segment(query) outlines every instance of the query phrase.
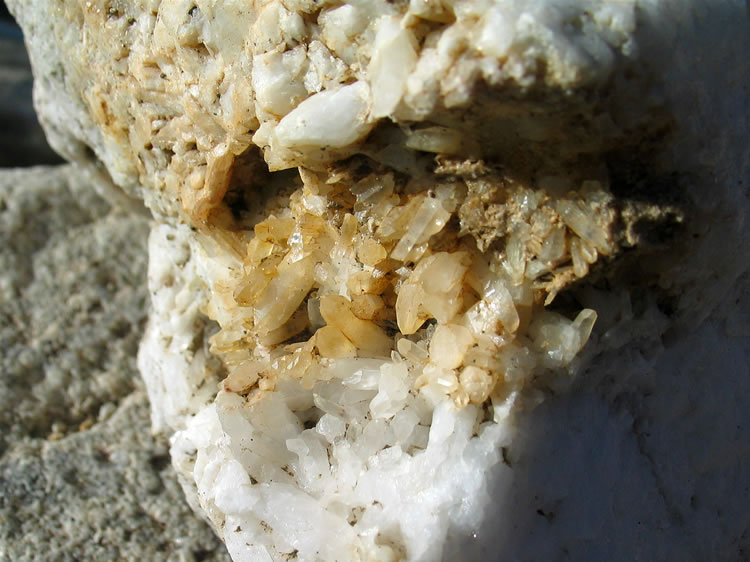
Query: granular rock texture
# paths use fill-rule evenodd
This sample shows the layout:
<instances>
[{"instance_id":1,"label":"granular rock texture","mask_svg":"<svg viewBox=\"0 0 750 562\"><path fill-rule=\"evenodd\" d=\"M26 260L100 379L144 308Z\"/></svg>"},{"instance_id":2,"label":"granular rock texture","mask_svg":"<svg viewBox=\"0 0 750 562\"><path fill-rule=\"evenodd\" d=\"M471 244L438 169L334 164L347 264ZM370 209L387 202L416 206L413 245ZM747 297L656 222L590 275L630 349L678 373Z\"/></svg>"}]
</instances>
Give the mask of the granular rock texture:
<instances>
[{"instance_id":1,"label":"granular rock texture","mask_svg":"<svg viewBox=\"0 0 750 562\"><path fill-rule=\"evenodd\" d=\"M194 518L182 499L167 454L167 443L151 435L147 402L135 368L135 355L145 320L147 297L145 286L145 239L148 225L144 217L113 211L94 191L86 177L71 166L0 171L0 396L0 556L3 560L146 559L161 560L197 557L221 559L223 549L203 522Z\"/></svg>"},{"instance_id":2,"label":"granular rock texture","mask_svg":"<svg viewBox=\"0 0 750 562\"><path fill-rule=\"evenodd\" d=\"M59 440L27 439L15 444L0 458L0 558L4 560L229 560L226 550L203 521L195 516L186 504L169 461L167 442L152 436L150 431L148 401L141 389L119 399L119 405L105 408L102 416L90 429L77 432Z\"/></svg>"},{"instance_id":3,"label":"granular rock texture","mask_svg":"<svg viewBox=\"0 0 750 562\"><path fill-rule=\"evenodd\" d=\"M91 424L104 404L117 401L133 390L132 357L138 345L146 303L142 282L144 269L143 244L147 223L143 218L108 212L109 207L92 189L85 177L70 167L8 171L2 173L2 305L2 336L3 362L1 422L3 439L14 439L30 434L37 437L62 436L69 431L77 431L81 424Z\"/></svg>"},{"instance_id":4,"label":"granular rock texture","mask_svg":"<svg viewBox=\"0 0 750 562\"><path fill-rule=\"evenodd\" d=\"M261 152L272 171L301 165L317 168L359 152L401 170L412 171L423 164L422 152L486 158L536 170L545 158L552 174L560 163L597 166L587 157L668 127L659 90L652 90L653 70L646 59L638 59L640 30L658 24L670 7L624 2L579 1L535 2L525 7L514 2L299 2L162 2L155 0L132 3L103 0L54 4L38 1L8 3L33 43L31 54L37 77L35 97L52 146L70 160L85 161L94 154L105 163L115 182L160 212L186 212L194 220L207 221L233 183L260 185L247 170L257 166ZM636 112L622 102L637 93L644 100Z\"/></svg>"}]
</instances>

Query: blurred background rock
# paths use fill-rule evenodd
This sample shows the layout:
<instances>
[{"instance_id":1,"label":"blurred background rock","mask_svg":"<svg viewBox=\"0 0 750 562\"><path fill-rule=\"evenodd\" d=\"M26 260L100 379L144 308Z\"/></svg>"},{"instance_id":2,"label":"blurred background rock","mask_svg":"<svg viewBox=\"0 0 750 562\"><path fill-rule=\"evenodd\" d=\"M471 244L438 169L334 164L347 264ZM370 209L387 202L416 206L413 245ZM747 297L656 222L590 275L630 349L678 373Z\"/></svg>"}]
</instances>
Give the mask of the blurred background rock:
<instances>
[{"instance_id":1,"label":"blurred background rock","mask_svg":"<svg viewBox=\"0 0 750 562\"><path fill-rule=\"evenodd\" d=\"M32 102L32 75L21 31L9 13L4 3L0 1L0 167L27 166L38 164L52 164L61 163L62 159L49 147L37 119Z\"/></svg>"},{"instance_id":2,"label":"blurred background rock","mask_svg":"<svg viewBox=\"0 0 750 562\"><path fill-rule=\"evenodd\" d=\"M21 31L0 1L0 560L99 560L228 561L226 549L204 522L197 518L186 503L169 460L167 439L151 435L149 404L134 362L146 317L147 305L146 275L148 218L112 207L96 193L86 174L67 164L49 147L31 102L33 79Z\"/></svg>"}]
</instances>

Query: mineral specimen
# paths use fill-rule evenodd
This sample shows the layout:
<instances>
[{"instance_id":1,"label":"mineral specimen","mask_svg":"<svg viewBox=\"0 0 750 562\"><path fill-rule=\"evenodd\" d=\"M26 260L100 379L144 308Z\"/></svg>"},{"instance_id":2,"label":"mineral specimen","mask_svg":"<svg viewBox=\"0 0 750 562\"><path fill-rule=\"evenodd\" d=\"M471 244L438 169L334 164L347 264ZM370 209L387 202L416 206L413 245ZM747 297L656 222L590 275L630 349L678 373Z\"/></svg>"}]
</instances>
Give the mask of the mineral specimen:
<instances>
[{"instance_id":1,"label":"mineral specimen","mask_svg":"<svg viewBox=\"0 0 750 562\"><path fill-rule=\"evenodd\" d=\"M734 202L747 159L743 148L705 149L709 131L746 139L744 109L749 64L732 54L730 76L716 76L710 64L727 53L707 44L748 46L745 7L737 2L711 12L699 2L595 1L285 2L35 2L16 10L29 33L37 71L38 103L54 147L80 163L99 157L117 186L145 201L159 221L151 232L149 278L153 310L138 362L151 396L155 429L173 432L171 454L190 502L208 517L236 560L434 560L448 554L493 516L489 490L508 477L511 462L503 453L513 444L520 414L569 384L587 365L639 340L653 342L704 319L744 268L749 245L738 229L748 204ZM704 268L709 258L724 280L710 283ZM736 246L717 251L714 232ZM492 535L468 548L485 553ZM722 95L708 100L706 89L719 85ZM34 14L52 10L42 29ZM683 88L690 75L696 92Z\"/></svg>"}]
</instances>

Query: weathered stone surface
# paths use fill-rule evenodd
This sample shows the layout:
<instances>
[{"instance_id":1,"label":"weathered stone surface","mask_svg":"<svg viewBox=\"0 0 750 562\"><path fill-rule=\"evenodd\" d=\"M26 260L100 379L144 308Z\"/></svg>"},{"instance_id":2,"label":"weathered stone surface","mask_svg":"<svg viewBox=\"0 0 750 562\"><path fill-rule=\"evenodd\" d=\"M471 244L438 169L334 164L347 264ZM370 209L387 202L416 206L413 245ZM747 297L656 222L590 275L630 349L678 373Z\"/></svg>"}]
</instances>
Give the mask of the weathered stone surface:
<instances>
[{"instance_id":1,"label":"weathered stone surface","mask_svg":"<svg viewBox=\"0 0 750 562\"><path fill-rule=\"evenodd\" d=\"M52 5L45 0L8 3L29 38L36 77L35 96L41 119L53 147L71 160L83 162L98 156L119 186L144 198L152 209L169 214L185 212L191 221L221 221L222 199L232 185L262 184L263 178L241 172L264 158L272 170L301 166L324 169L331 162L359 153L408 171L422 165L424 151L489 159L534 171L543 159L552 169L561 163L595 165L587 156L662 132L669 125L659 90L652 90L654 67L638 56L640 41L669 18L669 6L600 1L537 3L525 8L502 2L372 2L341 4L334 2L230 2L217 6L207 2L68 2ZM636 94L644 101L636 110L626 102Z\"/></svg>"},{"instance_id":2,"label":"weathered stone surface","mask_svg":"<svg viewBox=\"0 0 750 562\"><path fill-rule=\"evenodd\" d=\"M30 439L12 446L0 460L0 558L11 560L229 560L225 550L210 529L186 504L170 463L167 444L163 438L154 438L150 431L148 400L142 391L135 391L110 408L92 428L72 434L60 440Z\"/></svg>"},{"instance_id":3,"label":"weathered stone surface","mask_svg":"<svg viewBox=\"0 0 750 562\"><path fill-rule=\"evenodd\" d=\"M2 223L2 325L3 369L0 416L4 439L17 439L24 435L40 437L61 436L95 420L102 405L118 400L134 389L132 357L137 349L147 303L142 285L145 262L143 257L146 222L143 218L108 212L109 206L94 193L85 177L69 167L3 171L2 176Z\"/></svg>"},{"instance_id":4,"label":"weathered stone surface","mask_svg":"<svg viewBox=\"0 0 750 562\"><path fill-rule=\"evenodd\" d=\"M147 306L145 283L145 240L148 226L145 218L114 211L95 193L86 177L71 166L0 171L0 460L0 558L9 560L140 559L223 559L223 548L205 524L195 517L184 502L169 461L166 441L151 435L147 401L135 368L135 354L144 323Z\"/></svg>"}]
</instances>

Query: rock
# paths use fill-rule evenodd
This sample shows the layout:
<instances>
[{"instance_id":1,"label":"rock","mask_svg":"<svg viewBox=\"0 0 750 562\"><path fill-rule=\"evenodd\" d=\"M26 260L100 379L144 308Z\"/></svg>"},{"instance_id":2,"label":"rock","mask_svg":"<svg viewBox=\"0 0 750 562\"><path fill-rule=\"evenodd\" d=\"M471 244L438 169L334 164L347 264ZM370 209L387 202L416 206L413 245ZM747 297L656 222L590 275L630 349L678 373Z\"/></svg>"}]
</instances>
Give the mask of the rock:
<instances>
[{"instance_id":1,"label":"rock","mask_svg":"<svg viewBox=\"0 0 750 562\"><path fill-rule=\"evenodd\" d=\"M144 218L111 210L108 204L96 195L85 175L70 166L0 171L0 344L3 348L0 382L0 552L11 559L165 559L200 557L220 559L225 555L208 528L194 517L182 500L164 440L151 436L147 401L135 368L135 355L147 312L145 241L148 225Z\"/></svg>"},{"instance_id":2,"label":"rock","mask_svg":"<svg viewBox=\"0 0 750 562\"><path fill-rule=\"evenodd\" d=\"M149 427L148 400L141 389L125 396L88 430L75 432L60 440L28 439L10 448L0 460L0 518L2 525L0 536L0 551L10 559L85 560L143 559L154 560L229 560L226 551L207 525L193 514L186 504L170 464L167 443L152 436Z\"/></svg>"},{"instance_id":3,"label":"rock","mask_svg":"<svg viewBox=\"0 0 750 562\"><path fill-rule=\"evenodd\" d=\"M420 3L375 1L356 5L275 1L251 8L238 1L218 8L201 2L153 3L153 9L101 0L81 6L70 1L51 10L45 0L8 3L29 38L36 77L35 100L52 146L67 158L81 163L100 158L119 187L144 199L157 213L185 213L196 221L209 221L229 188L265 181L262 174L237 174L240 168L262 166L261 154L272 171L301 165L319 169L358 152L399 169L441 145L424 137L447 130L451 153L517 165L547 160L552 169L561 161L571 163L609 148L630 146L643 137L662 134L670 125L659 90L650 88L657 68L638 56L641 29L667 24L669 8L657 5L638 11L637 3L561 2L552 7L540 2L526 9L495 2L447 2L433 8ZM314 123L326 123L327 143L314 134ZM637 107L622 108L636 94L642 101ZM565 129L565 150L549 150L560 143ZM376 126L379 134L365 136Z\"/></svg>"},{"instance_id":4,"label":"rock","mask_svg":"<svg viewBox=\"0 0 750 562\"><path fill-rule=\"evenodd\" d=\"M102 405L124 396L134 388L133 372L122 365L132 365L132 355L136 350L146 306L144 291L139 286L144 266L142 239L146 225L143 219L108 213L106 203L90 191L90 186L83 176L69 167L53 169L36 168L25 171L4 171L2 177L2 261L3 373L2 412L3 438L17 439L28 434L45 437L55 434L61 436L85 422L95 420Z\"/></svg>"},{"instance_id":5,"label":"rock","mask_svg":"<svg viewBox=\"0 0 750 562\"><path fill-rule=\"evenodd\" d=\"M744 401L719 414L720 404L747 388L746 372L713 388L705 373L744 360L747 339L736 337L727 353L707 354L695 342L715 342L725 324L744 326L746 321L721 305L730 294L745 295L750 240L743 226L750 208L742 185L748 175L748 31L745 5L638 1L484 2L326 4L312 1L255 4L155 3L148 9L101 2L54 4L12 4L29 36L37 81L37 102L52 143L109 183L93 156L100 158L116 185L144 200L157 219L149 241L149 287L154 305L137 361L151 399L154 426L172 434L170 452L189 503L206 515L236 560L330 559L409 560L558 557L601 559L614 543L623 559L742 556L747 542L742 501L715 491L744 489ZM698 431L716 419L733 437L719 440ZM712 515L716 505L730 506L732 516ZM623 493L618 477L632 483L635 493ZM671 377L685 384L671 391Z\"/></svg>"},{"instance_id":6,"label":"rock","mask_svg":"<svg viewBox=\"0 0 750 562\"><path fill-rule=\"evenodd\" d=\"M515 475L492 492L501 504L476 535L496 533L503 559L633 560L639 557L655 560L743 560L750 546L746 533L749 521L745 507L750 499L750 473L745 466L750 438L749 359L750 340L746 334L726 329L733 323L749 326L746 308L748 281L745 275L727 296L725 304L694 331L662 346L652 345L645 353L635 347L598 360L569 394L549 399L523 421L519 436L506 454ZM492 558L490 553L467 544L462 554ZM744 304L739 310L730 310L737 299ZM599 379L596 385L586 377Z\"/></svg>"}]
</instances>

